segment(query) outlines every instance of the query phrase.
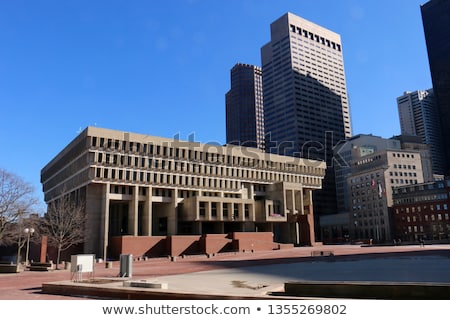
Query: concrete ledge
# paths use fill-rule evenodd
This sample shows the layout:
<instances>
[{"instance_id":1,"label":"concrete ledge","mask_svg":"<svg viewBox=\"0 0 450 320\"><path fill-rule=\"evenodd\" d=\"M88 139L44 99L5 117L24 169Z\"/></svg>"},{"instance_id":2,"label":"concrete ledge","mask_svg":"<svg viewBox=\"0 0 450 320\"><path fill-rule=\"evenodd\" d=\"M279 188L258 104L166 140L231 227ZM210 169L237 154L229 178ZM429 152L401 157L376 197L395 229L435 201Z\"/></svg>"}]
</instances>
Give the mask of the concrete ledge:
<instances>
[{"instance_id":1,"label":"concrete ledge","mask_svg":"<svg viewBox=\"0 0 450 320\"><path fill-rule=\"evenodd\" d=\"M40 271L44 272L49 271L49 268L44 266L32 266L28 267L29 269L29 271Z\"/></svg>"},{"instance_id":2,"label":"concrete ledge","mask_svg":"<svg viewBox=\"0 0 450 320\"><path fill-rule=\"evenodd\" d=\"M42 288L42 293L69 296L83 296L115 299L132 300L228 300L245 299L249 300L272 299L278 300L280 297L260 296L245 296L237 295L197 293L189 292L174 292L163 290L156 290L140 288L126 287L104 287L84 285L67 282L59 283L43 283Z\"/></svg>"},{"instance_id":3,"label":"concrete ledge","mask_svg":"<svg viewBox=\"0 0 450 320\"><path fill-rule=\"evenodd\" d=\"M311 255L312 257L323 256L334 256L334 252L333 251L325 250L313 250L315 251L311 251Z\"/></svg>"},{"instance_id":4,"label":"concrete ledge","mask_svg":"<svg viewBox=\"0 0 450 320\"><path fill-rule=\"evenodd\" d=\"M53 264L51 263L47 263L33 262L33 264L32 262L28 268L31 271L44 271L42 272L48 271L53 269Z\"/></svg>"},{"instance_id":5,"label":"concrete ledge","mask_svg":"<svg viewBox=\"0 0 450 320\"><path fill-rule=\"evenodd\" d=\"M450 296L450 284L442 283L431 283L379 282L338 282L316 281L306 282L289 282L284 284L284 295L288 296L301 297L334 298L350 298L373 299L386 299L390 300L401 299L438 299L447 300Z\"/></svg>"},{"instance_id":6,"label":"concrete ledge","mask_svg":"<svg viewBox=\"0 0 450 320\"><path fill-rule=\"evenodd\" d=\"M124 287L134 287L143 288L162 289L168 289L168 284L154 281L152 282L148 282L145 280L141 280L139 281L125 281L123 284Z\"/></svg>"}]
</instances>

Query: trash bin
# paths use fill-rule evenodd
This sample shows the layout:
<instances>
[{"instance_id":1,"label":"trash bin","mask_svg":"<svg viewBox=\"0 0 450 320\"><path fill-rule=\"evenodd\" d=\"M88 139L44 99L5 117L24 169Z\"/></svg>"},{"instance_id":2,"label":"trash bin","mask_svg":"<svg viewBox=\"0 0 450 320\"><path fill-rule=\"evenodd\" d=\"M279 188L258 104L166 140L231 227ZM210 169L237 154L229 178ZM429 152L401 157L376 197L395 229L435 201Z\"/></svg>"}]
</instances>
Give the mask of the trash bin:
<instances>
[{"instance_id":1,"label":"trash bin","mask_svg":"<svg viewBox=\"0 0 450 320\"><path fill-rule=\"evenodd\" d=\"M132 276L132 269L133 255L131 254L121 254L120 257L120 269L119 276L122 277L127 277L131 278Z\"/></svg>"}]
</instances>

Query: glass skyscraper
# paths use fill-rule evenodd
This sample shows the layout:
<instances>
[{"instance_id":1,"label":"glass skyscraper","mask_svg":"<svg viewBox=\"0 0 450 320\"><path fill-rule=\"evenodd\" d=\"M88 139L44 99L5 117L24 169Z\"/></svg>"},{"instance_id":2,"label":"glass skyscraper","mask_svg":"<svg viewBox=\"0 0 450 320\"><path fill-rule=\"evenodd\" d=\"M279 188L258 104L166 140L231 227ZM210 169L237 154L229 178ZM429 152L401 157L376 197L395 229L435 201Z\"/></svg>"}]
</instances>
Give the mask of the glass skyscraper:
<instances>
[{"instance_id":1,"label":"glass skyscraper","mask_svg":"<svg viewBox=\"0 0 450 320\"><path fill-rule=\"evenodd\" d=\"M427 90L420 90L412 92L406 92L401 96L397 98L398 109L400 121L401 134L407 136L415 136L420 137L422 143L429 145L432 159L433 173L438 174L443 174L445 170L444 158L443 160L441 133L439 123L439 119L433 89Z\"/></svg>"},{"instance_id":2,"label":"glass skyscraper","mask_svg":"<svg viewBox=\"0 0 450 320\"><path fill-rule=\"evenodd\" d=\"M446 160L445 173L450 175L450 0L432 0L421 6L421 11L425 37L431 74L433 89L435 95L440 118L443 142L442 153L445 154Z\"/></svg>"}]
</instances>

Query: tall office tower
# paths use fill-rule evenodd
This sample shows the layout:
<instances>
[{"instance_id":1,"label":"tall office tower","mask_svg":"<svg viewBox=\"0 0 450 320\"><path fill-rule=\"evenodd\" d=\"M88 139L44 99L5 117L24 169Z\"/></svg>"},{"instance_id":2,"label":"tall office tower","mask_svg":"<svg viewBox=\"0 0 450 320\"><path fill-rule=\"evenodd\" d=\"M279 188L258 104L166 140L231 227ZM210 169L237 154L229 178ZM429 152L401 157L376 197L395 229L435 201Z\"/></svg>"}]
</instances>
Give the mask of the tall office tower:
<instances>
[{"instance_id":1,"label":"tall office tower","mask_svg":"<svg viewBox=\"0 0 450 320\"><path fill-rule=\"evenodd\" d=\"M445 170L444 156L441 150L442 144L441 134L438 115L433 89L427 90L420 90L412 92L406 92L401 96L397 98L397 102L402 136L415 136L420 137L423 143L429 145L431 154L433 171L436 174L443 174Z\"/></svg>"},{"instance_id":2,"label":"tall office tower","mask_svg":"<svg viewBox=\"0 0 450 320\"><path fill-rule=\"evenodd\" d=\"M450 0L432 0L421 6L421 11L430 69L434 93L435 94L441 125L443 143L442 152L445 154L446 160L445 174L450 174L450 22Z\"/></svg>"},{"instance_id":3,"label":"tall office tower","mask_svg":"<svg viewBox=\"0 0 450 320\"><path fill-rule=\"evenodd\" d=\"M336 192L333 166L333 146L339 141L351 137L351 123L345 77L342 47L340 35L295 15L291 13L287 13L271 24L271 41L261 48L262 59L266 146L268 152L325 160L328 166L322 191L315 193L316 205L315 209L317 215L336 213Z\"/></svg>"},{"instance_id":4,"label":"tall office tower","mask_svg":"<svg viewBox=\"0 0 450 320\"><path fill-rule=\"evenodd\" d=\"M237 63L231 70L231 88L226 95L226 139L228 144L232 144L258 148L264 151L264 115L263 104L262 81L262 71L260 67L248 64Z\"/></svg>"}]
</instances>

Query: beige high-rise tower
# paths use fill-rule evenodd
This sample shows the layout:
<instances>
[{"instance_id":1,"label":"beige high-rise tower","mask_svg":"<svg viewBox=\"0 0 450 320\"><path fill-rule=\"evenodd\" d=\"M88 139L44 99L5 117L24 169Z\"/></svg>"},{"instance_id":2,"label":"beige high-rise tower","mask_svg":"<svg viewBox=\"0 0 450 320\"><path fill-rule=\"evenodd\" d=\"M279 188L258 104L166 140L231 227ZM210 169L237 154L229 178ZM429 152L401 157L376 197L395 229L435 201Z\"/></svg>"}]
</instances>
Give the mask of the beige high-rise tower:
<instances>
[{"instance_id":1,"label":"beige high-rise tower","mask_svg":"<svg viewBox=\"0 0 450 320\"><path fill-rule=\"evenodd\" d=\"M271 41L261 48L262 61L266 146L267 152L297 156L305 158L325 160L329 166L319 198L315 203L318 214L328 214L337 212L336 203L332 148L341 140L351 137L351 123L344 68L343 52L340 35L291 13L287 13L271 24Z\"/></svg>"}]
</instances>

